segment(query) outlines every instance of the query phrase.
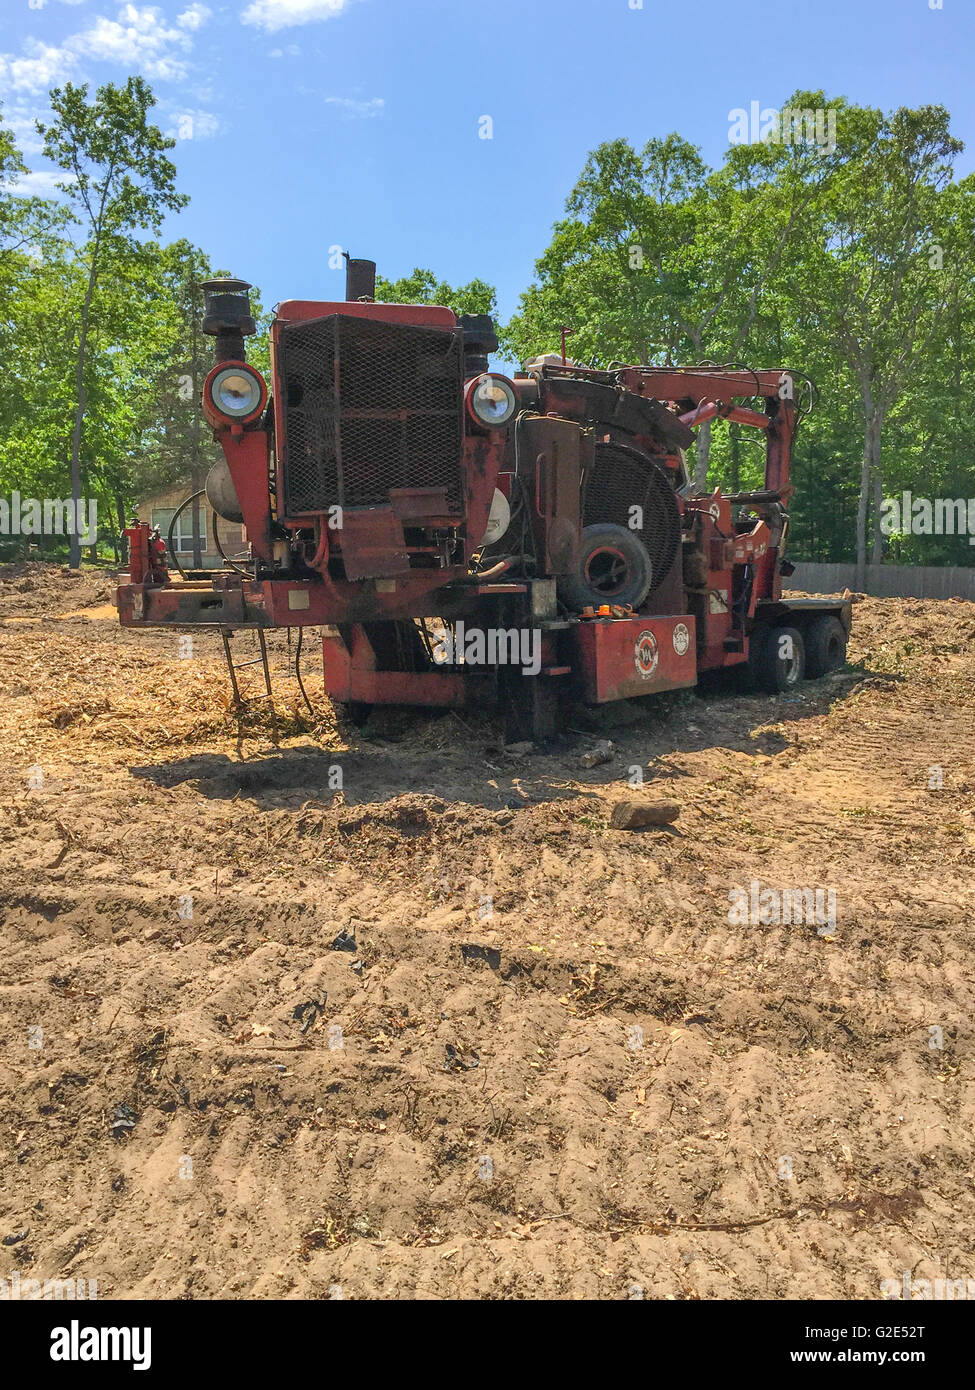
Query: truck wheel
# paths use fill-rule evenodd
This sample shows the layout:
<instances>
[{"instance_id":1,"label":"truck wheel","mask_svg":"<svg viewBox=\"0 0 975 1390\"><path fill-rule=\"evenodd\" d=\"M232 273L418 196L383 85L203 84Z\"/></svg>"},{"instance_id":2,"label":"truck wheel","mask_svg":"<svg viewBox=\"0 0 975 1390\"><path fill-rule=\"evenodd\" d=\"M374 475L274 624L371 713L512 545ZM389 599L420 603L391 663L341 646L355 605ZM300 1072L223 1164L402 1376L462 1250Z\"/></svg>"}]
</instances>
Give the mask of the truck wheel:
<instances>
[{"instance_id":1,"label":"truck wheel","mask_svg":"<svg viewBox=\"0 0 975 1390\"><path fill-rule=\"evenodd\" d=\"M756 682L761 689L771 693L784 693L792 690L804 679L805 667L805 648L802 636L796 628L782 626L769 629L761 640L753 665Z\"/></svg>"},{"instance_id":2,"label":"truck wheel","mask_svg":"<svg viewBox=\"0 0 975 1390\"><path fill-rule=\"evenodd\" d=\"M739 689L746 693L754 693L762 689L761 677L764 658L764 648L771 631L768 625L763 623L755 627L749 635L748 657L746 662L733 668Z\"/></svg>"},{"instance_id":3,"label":"truck wheel","mask_svg":"<svg viewBox=\"0 0 975 1390\"><path fill-rule=\"evenodd\" d=\"M806 678L817 679L844 665L846 659L847 637L846 630L839 619L831 615L825 615L814 620L808 627L805 634L806 650Z\"/></svg>"},{"instance_id":4,"label":"truck wheel","mask_svg":"<svg viewBox=\"0 0 975 1390\"><path fill-rule=\"evenodd\" d=\"M558 594L565 606L579 612L585 607L606 604L629 605L636 608L645 598L652 584L652 564L647 550L640 538L629 528L609 523L597 523L584 528L573 561L572 572L558 580Z\"/></svg>"}]
</instances>

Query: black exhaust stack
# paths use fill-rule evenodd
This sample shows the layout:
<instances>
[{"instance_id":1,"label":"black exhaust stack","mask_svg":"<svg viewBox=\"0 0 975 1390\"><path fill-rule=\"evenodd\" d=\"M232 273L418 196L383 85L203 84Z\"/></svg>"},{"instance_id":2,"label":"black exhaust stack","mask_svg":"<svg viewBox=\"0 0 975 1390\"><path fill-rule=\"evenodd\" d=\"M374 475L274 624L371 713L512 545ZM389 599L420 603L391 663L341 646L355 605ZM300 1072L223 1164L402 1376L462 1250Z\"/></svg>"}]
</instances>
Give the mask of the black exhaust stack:
<instances>
[{"instance_id":1,"label":"black exhaust stack","mask_svg":"<svg viewBox=\"0 0 975 1390\"><path fill-rule=\"evenodd\" d=\"M346 252L346 301L374 301L376 284L376 262L369 260L351 258Z\"/></svg>"},{"instance_id":2,"label":"black exhaust stack","mask_svg":"<svg viewBox=\"0 0 975 1390\"><path fill-rule=\"evenodd\" d=\"M256 324L251 312L248 292L252 285L242 280L227 277L208 280L202 283L205 299L202 329L205 334L216 337L215 361L246 360L244 338L257 332Z\"/></svg>"},{"instance_id":3,"label":"black exhaust stack","mask_svg":"<svg viewBox=\"0 0 975 1390\"><path fill-rule=\"evenodd\" d=\"M465 376L470 377L480 375L487 372L489 367L488 356L498 350L498 341L491 316L484 314L464 314L457 320L463 334L463 347L465 359Z\"/></svg>"}]
</instances>

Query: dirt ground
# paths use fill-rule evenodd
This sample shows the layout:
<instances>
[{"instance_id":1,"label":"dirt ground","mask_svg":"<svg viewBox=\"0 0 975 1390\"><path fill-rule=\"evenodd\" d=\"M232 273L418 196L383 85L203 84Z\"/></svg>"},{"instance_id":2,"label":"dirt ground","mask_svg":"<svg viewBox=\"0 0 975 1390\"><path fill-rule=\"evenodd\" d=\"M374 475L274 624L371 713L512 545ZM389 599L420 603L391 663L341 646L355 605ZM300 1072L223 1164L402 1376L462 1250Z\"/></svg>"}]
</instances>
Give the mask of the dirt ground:
<instances>
[{"instance_id":1,"label":"dirt ground","mask_svg":"<svg viewBox=\"0 0 975 1390\"><path fill-rule=\"evenodd\" d=\"M239 737L218 637L202 635L181 655L177 633L119 631L108 578L35 565L0 569L0 717L6 754L0 774L0 1276L97 1278L99 1298L880 1298L883 1279L975 1277L973 950L975 946L975 604L877 600L856 604L849 668L788 698L689 693L598 711L549 752L510 754L478 715L385 714L360 731L337 721L322 692L320 654L309 640L302 666L317 718L303 713L283 633L272 639L280 744L274 745L266 703L252 703ZM835 922L766 925L733 920L735 893L798 887L835 893ZM611 805L634 794L678 802L675 826L636 833L608 828ZM612 762L586 770L579 757L602 737L613 740ZM253 636L239 635L239 660L253 655Z\"/></svg>"}]
</instances>

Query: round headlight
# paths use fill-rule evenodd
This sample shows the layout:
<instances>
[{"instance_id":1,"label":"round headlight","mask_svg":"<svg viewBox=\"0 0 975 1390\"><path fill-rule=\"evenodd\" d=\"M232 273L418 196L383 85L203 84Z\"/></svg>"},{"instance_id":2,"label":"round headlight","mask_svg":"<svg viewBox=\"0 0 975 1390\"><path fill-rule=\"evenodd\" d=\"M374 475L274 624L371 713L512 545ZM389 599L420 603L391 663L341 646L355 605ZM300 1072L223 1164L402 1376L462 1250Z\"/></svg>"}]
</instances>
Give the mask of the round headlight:
<instances>
[{"instance_id":1,"label":"round headlight","mask_svg":"<svg viewBox=\"0 0 975 1390\"><path fill-rule=\"evenodd\" d=\"M481 424L492 428L506 425L515 415L518 405L517 395L513 386L506 378L496 375L484 374L473 381L468 389L468 406L475 419Z\"/></svg>"},{"instance_id":2,"label":"round headlight","mask_svg":"<svg viewBox=\"0 0 975 1390\"><path fill-rule=\"evenodd\" d=\"M256 374L241 367L231 366L217 373L210 386L210 394L213 405L220 413L231 419L243 419L252 414L260 407L263 395L263 383Z\"/></svg>"}]
</instances>

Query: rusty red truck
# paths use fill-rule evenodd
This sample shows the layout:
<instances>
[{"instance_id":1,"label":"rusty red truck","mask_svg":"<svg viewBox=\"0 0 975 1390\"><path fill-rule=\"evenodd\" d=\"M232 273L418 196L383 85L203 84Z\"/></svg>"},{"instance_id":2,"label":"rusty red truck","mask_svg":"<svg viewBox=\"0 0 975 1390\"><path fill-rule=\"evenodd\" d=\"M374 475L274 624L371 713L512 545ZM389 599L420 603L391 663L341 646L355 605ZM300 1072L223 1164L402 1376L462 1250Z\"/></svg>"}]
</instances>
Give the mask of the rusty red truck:
<instances>
[{"instance_id":1,"label":"rusty red truck","mask_svg":"<svg viewBox=\"0 0 975 1390\"><path fill-rule=\"evenodd\" d=\"M143 523L129 528L129 575L117 590L118 611L124 626L259 631L272 627L321 627L326 690L332 699L356 710L378 705L491 708L503 714L508 739L556 734L573 700L592 704L696 685L702 673L741 667L759 688L781 692L843 664L851 616L850 598L783 598L792 445L798 419L793 374L783 368L627 366L593 370L552 353L509 375L488 368L498 344L491 319L435 306L376 303L374 263L349 259L345 301L284 301L270 326L270 381L246 361L245 339L256 331L244 280L207 281L204 331L215 338L215 362L203 385L201 409L224 453L207 480L207 498L217 515L244 525L250 556L209 575L173 576L162 541ZM728 494L695 490L685 459L699 425L721 417L764 434L765 472L762 489Z\"/></svg>"}]
</instances>

